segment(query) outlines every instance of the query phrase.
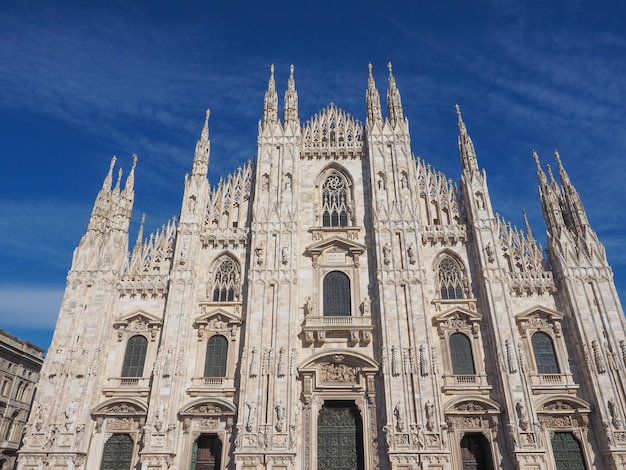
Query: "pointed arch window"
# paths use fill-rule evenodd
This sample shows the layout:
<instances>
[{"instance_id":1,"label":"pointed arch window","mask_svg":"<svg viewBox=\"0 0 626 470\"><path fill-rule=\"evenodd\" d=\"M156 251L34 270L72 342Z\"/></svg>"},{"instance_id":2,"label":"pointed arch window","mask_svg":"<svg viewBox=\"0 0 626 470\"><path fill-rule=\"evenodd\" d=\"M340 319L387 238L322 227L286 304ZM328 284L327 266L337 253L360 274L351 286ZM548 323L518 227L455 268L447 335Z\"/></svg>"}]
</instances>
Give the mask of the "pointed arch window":
<instances>
[{"instance_id":1,"label":"pointed arch window","mask_svg":"<svg viewBox=\"0 0 626 470\"><path fill-rule=\"evenodd\" d=\"M538 331L533 334L531 339L533 351L537 368L537 372L540 374L560 374L560 369L558 363L554 346L552 339L548 334L540 331Z\"/></svg>"},{"instance_id":2,"label":"pointed arch window","mask_svg":"<svg viewBox=\"0 0 626 470\"><path fill-rule=\"evenodd\" d=\"M143 335L137 335L130 338L127 344L121 377L142 377L143 375L144 365L147 351L148 341Z\"/></svg>"},{"instance_id":3,"label":"pointed arch window","mask_svg":"<svg viewBox=\"0 0 626 470\"><path fill-rule=\"evenodd\" d=\"M454 333L450 336L449 341L452 370L454 375L475 375L475 370L471 346L471 342L468 336L462 333Z\"/></svg>"},{"instance_id":4,"label":"pointed arch window","mask_svg":"<svg viewBox=\"0 0 626 470\"><path fill-rule=\"evenodd\" d=\"M333 171L325 180L322 186L322 222L324 227L343 227L349 225L348 209L349 205L348 196L348 191L349 187L345 177L337 171Z\"/></svg>"},{"instance_id":5,"label":"pointed arch window","mask_svg":"<svg viewBox=\"0 0 626 470\"><path fill-rule=\"evenodd\" d=\"M207 343L204 373L204 377L226 377L228 347L228 341L223 335L216 335L211 337Z\"/></svg>"},{"instance_id":6,"label":"pointed arch window","mask_svg":"<svg viewBox=\"0 0 626 470\"><path fill-rule=\"evenodd\" d=\"M345 273L338 271L332 271L325 276L323 283L324 305L323 316L351 316L351 304L350 281L349 277Z\"/></svg>"},{"instance_id":7,"label":"pointed arch window","mask_svg":"<svg viewBox=\"0 0 626 470\"><path fill-rule=\"evenodd\" d=\"M441 299L448 300L464 298L464 289L463 289L465 278L463 271L460 265L455 259L450 256L445 256L440 262L437 269L437 277Z\"/></svg>"},{"instance_id":8,"label":"pointed arch window","mask_svg":"<svg viewBox=\"0 0 626 470\"><path fill-rule=\"evenodd\" d=\"M235 301L239 296L240 273L238 265L231 258L225 258L220 262L214 279L213 294L213 301L218 302L226 302Z\"/></svg>"}]
</instances>

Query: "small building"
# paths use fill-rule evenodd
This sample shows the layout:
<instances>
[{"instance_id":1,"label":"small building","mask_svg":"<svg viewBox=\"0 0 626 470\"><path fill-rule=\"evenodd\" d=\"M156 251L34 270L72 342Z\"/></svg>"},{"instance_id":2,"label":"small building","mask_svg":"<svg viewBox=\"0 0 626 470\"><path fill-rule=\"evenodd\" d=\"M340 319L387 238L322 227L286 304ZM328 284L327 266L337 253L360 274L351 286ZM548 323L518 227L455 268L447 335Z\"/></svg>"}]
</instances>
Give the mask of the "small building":
<instances>
[{"instance_id":1,"label":"small building","mask_svg":"<svg viewBox=\"0 0 626 470\"><path fill-rule=\"evenodd\" d=\"M28 419L37 382L43 362L44 350L30 342L21 340L0 329L0 470L13 469L24 430Z\"/></svg>"}]
</instances>

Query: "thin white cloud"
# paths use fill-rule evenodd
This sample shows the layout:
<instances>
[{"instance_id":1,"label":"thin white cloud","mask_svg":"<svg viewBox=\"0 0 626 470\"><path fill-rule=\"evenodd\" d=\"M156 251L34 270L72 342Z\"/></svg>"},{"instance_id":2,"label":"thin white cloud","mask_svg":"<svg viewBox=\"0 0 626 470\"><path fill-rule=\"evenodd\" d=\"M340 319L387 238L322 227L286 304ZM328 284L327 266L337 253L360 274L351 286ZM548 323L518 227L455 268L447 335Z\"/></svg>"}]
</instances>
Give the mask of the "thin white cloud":
<instances>
[{"instance_id":1,"label":"thin white cloud","mask_svg":"<svg viewBox=\"0 0 626 470\"><path fill-rule=\"evenodd\" d=\"M2 301L0 305L0 314L1 328L9 331L17 329L23 330L27 329L48 330L54 330L65 288L59 287L16 285L1 284L0 289L0 297Z\"/></svg>"}]
</instances>

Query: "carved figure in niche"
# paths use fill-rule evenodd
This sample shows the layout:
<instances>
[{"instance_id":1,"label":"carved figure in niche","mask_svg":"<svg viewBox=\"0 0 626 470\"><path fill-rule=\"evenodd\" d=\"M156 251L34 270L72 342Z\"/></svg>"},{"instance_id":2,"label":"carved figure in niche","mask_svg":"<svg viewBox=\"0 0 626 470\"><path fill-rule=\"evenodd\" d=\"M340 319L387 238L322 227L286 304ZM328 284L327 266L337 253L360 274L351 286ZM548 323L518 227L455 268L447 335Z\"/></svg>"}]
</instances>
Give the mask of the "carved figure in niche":
<instances>
[{"instance_id":1,"label":"carved figure in niche","mask_svg":"<svg viewBox=\"0 0 626 470\"><path fill-rule=\"evenodd\" d=\"M364 299L361 304L361 312L362 316L368 316L370 315L370 311L371 303L369 296L366 295Z\"/></svg>"},{"instance_id":2,"label":"carved figure in niche","mask_svg":"<svg viewBox=\"0 0 626 470\"><path fill-rule=\"evenodd\" d=\"M385 189L385 182L382 173L378 173L377 178L377 185L378 189L383 190Z\"/></svg>"},{"instance_id":3,"label":"carved figure in niche","mask_svg":"<svg viewBox=\"0 0 626 470\"><path fill-rule=\"evenodd\" d=\"M196 205L196 199L195 195L191 195L188 201L188 209L191 213L195 213Z\"/></svg>"},{"instance_id":4,"label":"carved figure in niche","mask_svg":"<svg viewBox=\"0 0 626 470\"><path fill-rule=\"evenodd\" d=\"M425 439L423 427L420 425L410 425L411 440L411 444L414 448L421 449L425 447Z\"/></svg>"},{"instance_id":5,"label":"carved figure in niche","mask_svg":"<svg viewBox=\"0 0 626 470\"><path fill-rule=\"evenodd\" d=\"M281 257L282 264L285 265L288 263L289 252L289 248L286 246L282 248Z\"/></svg>"},{"instance_id":6,"label":"carved figure in niche","mask_svg":"<svg viewBox=\"0 0 626 470\"><path fill-rule=\"evenodd\" d=\"M84 432L85 424L78 424L76 427L75 448L79 450L84 436Z\"/></svg>"},{"instance_id":7,"label":"carved figure in niche","mask_svg":"<svg viewBox=\"0 0 626 470\"><path fill-rule=\"evenodd\" d=\"M76 411L77 407L77 403L72 399L68 405L65 411L65 425L66 431L69 431L73 423L73 417Z\"/></svg>"},{"instance_id":8,"label":"carved figure in niche","mask_svg":"<svg viewBox=\"0 0 626 470\"><path fill-rule=\"evenodd\" d=\"M528 420L526 419L526 415L524 406L522 402L518 401L516 404L516 410L518 417L519 426L521 430L526 431L528 430L529 424Z\"/></svg>"},{"instance_id":9,"label":"carved figure in niche","mask_svg":"<svg viewBox=\"0 0 626 470\"><path fill-rule=\"evenodd\" d=\"M390 260L391 248L392 248L390 243L386 243L383 247L383 260L386 265L390 264Z\"/></svg>"},{"instance_id":10,"label":"carved figure in niche","mask_svg":"<svg viewBox=\"0 0 626 470\"><path fill-rule=\"evenodd\" d=\"M285 180L284 187L285 191L291 191L291 176L288 172L285 176Z\"/></svg>"},{"instance_id":11,"label":"carved figure in niche","mask_svg":"<svg viewBox=\"0 0 626 470\"><path fill-rule=\"evenodd\" d=\"M44 421L45 413L46 409L45 406L41 403L37 403L35 410L36 421L35 422L35 430L40 431L43 425Z\"/></svg>"},{"instance_id":12,"label":"carved figure in niche","mask_svg":"<svg viewBox=\"0 0 626 470\"><path fill-rule=\"evenodd\" d=\"M51 449L55 447L57 439L58 439L59 431L59 427L56 425L52 425L49 432L47 439L43 447L43 448L47 449Z\"/></svg>"},{"instance_id":13,"label":"carved figure in niche","mask_svg":"<svg viewBox=\"0 0 626 470\"><path fill-rule=\"evenodd\" d=\"M275 427L278 432L282 432L283 426L285 415L285 409L282 403L282 400L279 400L275 407L276 418L277 420Z\"/></svg>"},{"instance_id":14,"label":"carved figure in niche","mask_svg":"<svg viewBox=\"0 0 626 470\"><path fill-rule=\"evenodd\" d=\"M151 435L151 430L150 428L147 424L142 427L142 437L141 442L144 449L148 447Z\"/></svg>"},{"instance_id":15,"label":"carved figure in niche","mask_svg":"<svg viewBox=\"0 0 626 470\"><path fill-rule=\"evenodd\" d=\"M255 253L257 258L256 263L257 261L257 265L261 266L263 263L262 254L263 256L263 250L261 247L257 247L256 249L255 247Z\"/></svg>"},{"instance_id":16,"label":"carved figure in niche","mask_svg":"<svg viewBox=\"0 0 626 470\"><path fill-rule=\"evenodd\" d=\"M410 264L415 264L417 259L416 254L415 246L412 242L408 248L408 255Z\"/></svg>"},{"instance_id":17,"label":"carved figure in niche","mask_svg":"<svg viewBox=\"0 0 626 470\"><path fill-rule=\"evenodd\" d=\"M408 186L407 178L406 173L402 172L401 175L401 179L400 181L401 185L401 189L406 189Z\"/></svg>"},{"instance_id":18,"label":"carved figure in niche","mask_svg":"<svg viewBox=\"0 0 626 470\"><path fill-rule=\"evenodd\" d=\"M310 296L307 296L305 300L304 309L304 314L305 316L309 316L313 315L314 311L314 309L312 299Z\"/></svg>"},{"instance_id":19,"label":"carved figure in niche","mask_svg":"<svg viewBox=\"0 0 626 470\"><path fill-rule=\"evenodd\" d=\"M269 189L269 176L266 172L262 177L262 190L264 191L268 191Z\"/></svg>"},{"instance_id":20,"label":"carved figure in niche","mask_svg":"<svg viewBox=\"0 0 626 470\"><path fill-rule=\"evenodd\" d=\"M432 432L434 429L434 404L429 400L425 405L425 411L427 420L426 425L427 430Z\"/></svg>"},{"instance_id":21,"label":"carved figure in niche","mask_svg":"<svg viewBox=\"0 0 626 470\"><path fill-rule=\"evenodd\" d=\"M155 426L156 430L160 432L162 428L163 424L163 419L165 406L162 401L157 404L156 411L156 416L155 414L156 419Z\"/></svg>"},{"instance_id":22,"label":"carved figure in niche","mask_svg":"<svg viewBox=\"0 0 626 470\"><path fill-rule=\"evenodd\" d=\"M248 411L248 416L246 422L246 429L249 433L250 432L252 431L255 420L256 405L254 403L247 401L246 403L246 407Z\"/></svg>"},{"instance_id":23,"label":"carved figure in niche","mask_svg":"<svg viewBox=\"0 0 626 470\"><path fill-rule=\"evenodd\" d=\"M609 399L607 403L607 404L611 418L612 418L611 422L612 424L615 429L621 429L622 425L621 419L620 419L618 415L618 411L613 400Z\"/></svg>"},{"instance_id":24,"label":"carved figure in niche","mask_svg":"<svg viewBox=\"0 0 626 470\"><path fill-rule=\"evenodd\" d=\"M390 449L392 448L393 437L392 428L390 425L387 425L383 427L383 432L385 433L385 437L387 448Z\"/></svg>"},{"instance_id":25,"label":"carved figure in niche","mask_svg":"<svg viewBox=\"0 0 626 470\"><path fill-rule=\"evenodd\" d=\"M398 402L395 407L394 410L394 415L396 419L396 427L397 431L402 432L404 431L405 427L405 423L402 416L402 408L400 402Z\"/></svg>"}]
</instances>

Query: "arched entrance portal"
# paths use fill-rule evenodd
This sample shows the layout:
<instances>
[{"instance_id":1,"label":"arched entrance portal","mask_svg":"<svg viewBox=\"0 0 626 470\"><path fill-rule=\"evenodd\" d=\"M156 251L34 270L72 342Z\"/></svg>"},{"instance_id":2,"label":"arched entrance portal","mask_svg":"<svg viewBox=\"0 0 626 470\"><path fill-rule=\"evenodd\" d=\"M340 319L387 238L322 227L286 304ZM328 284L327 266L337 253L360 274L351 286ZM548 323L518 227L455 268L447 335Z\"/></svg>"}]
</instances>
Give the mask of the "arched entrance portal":
<instances>
[{"instance_id":1,"label":"arched entrance portal","mask_svg":"<svg viewBox=\"0 0 626 470\"><path fill-rule=\"evenodd\" d=\"M194 443L193 448L190 470L217 470L221 469L221 463L222 445L220 440L217 435L211 434L201 434Z\"/></svg>"},{"instance_id":2,"label":"arched entrance portal","mask_svg":"<svg viewBox=\"0 0 626 470\"><path fill-rule=\"evenodd\" d=\"M462 439L460 445L461 446L462 466L463 470L493 470L492 460L489 443L482 433L466 433Z\"/></svg>"},{"instance_id":3,"label":"arched entrance portal","mask_svg":"<svg viewBox=\"0 0 626 470\"><path fill-rule=\"evenodd\" d=\"M318 416L318 425L317 429L318 445L317 450L319 470L364 470L363 433L362 420L354 401L325 401Z\"/></svg>"}]
</instances>

